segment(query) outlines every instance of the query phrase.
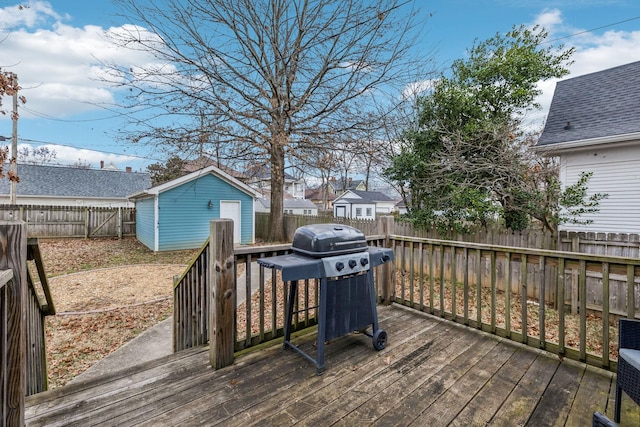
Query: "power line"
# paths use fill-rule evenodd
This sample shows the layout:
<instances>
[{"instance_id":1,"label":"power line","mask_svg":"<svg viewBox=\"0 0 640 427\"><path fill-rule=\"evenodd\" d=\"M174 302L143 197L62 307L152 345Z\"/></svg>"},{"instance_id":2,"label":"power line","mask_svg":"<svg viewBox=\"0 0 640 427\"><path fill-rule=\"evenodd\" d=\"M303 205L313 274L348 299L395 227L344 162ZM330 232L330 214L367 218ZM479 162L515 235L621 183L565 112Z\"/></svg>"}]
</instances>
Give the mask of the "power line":
<instances>
[{"instance_id":1,"label":"power line","mask_svg":"<svg viewBox=\"0 0 640 427\"><path fill-rule=\"evenodd\" d=\"M85 119L73 120L57 118L44 113L42 113L24 106L21 106L21 108L37 117L53 121L61 122L66 123L77 123L94 122L106 120L110 120L123 117L123 114L116 114L111 116L99 118L91 119Z\"/></svg>"},{"instance_id":2,"label":"power line","mask_svg":"<svg viewBox=\"0 0 640 427\"><path fill-rule=\"evenodd\" d=\"M46 144L84 150L92 151L102 153L128 157L132 157L145 160L163 161L165 160L155 158L137 155L131 154L120 153L91 148L76 146L68 144L64 144L55 142L47 141L36 140L23 138L18 138L19 141L24 142L31 143Z\"/></svg>"},{"instance_id":3,"label":"power line","mask_svg":"<svg viewBox=\"0 0 640 427\"><path fill-rule=\"evenodd\" d=\"M555 38L555 39L544 42L545 43L552 43L561 40L577 36L583 34L592 32L617 25L635 20L640 19L640 15L635 17L629 18L624 20L608 24L602 26L587 30L582 31L565 36Z\"/></svg>"}]
</instances>

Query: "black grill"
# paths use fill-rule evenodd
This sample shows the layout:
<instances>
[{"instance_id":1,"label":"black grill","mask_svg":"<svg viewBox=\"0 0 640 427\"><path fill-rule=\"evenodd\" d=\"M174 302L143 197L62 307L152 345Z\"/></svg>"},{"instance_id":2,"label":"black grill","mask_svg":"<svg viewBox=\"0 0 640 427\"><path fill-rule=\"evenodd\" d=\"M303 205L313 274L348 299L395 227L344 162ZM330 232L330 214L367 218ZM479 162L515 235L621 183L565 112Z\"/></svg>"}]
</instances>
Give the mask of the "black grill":
<instances>
[{"instance_id":1,"label":"black grill","mask_svg":"<svg viewBox=\"0 0 640 427\"><path fill-rule=\"evenodd\" d=\"M338 224L316 224L301 227L296 230L292 244L292 254L260 259L256 260L262 266L281 270L283 280L289 283L289 293L287 301L284 344L284 348L292 348L316 365L318 375L324 371L324 348L325 342L355 331L363 332L372 338L374 348L379 351L385 347L387 338L386 332L378 327L375 290L373 278L373 268L393 259L393 251L390 249L368 246L364 234L355 228ZM290 342L294 306L297 296L298 280L320 279L320 286L318 312L318 333L316 357L314 358Z\"/></svg>"}]
</instances>

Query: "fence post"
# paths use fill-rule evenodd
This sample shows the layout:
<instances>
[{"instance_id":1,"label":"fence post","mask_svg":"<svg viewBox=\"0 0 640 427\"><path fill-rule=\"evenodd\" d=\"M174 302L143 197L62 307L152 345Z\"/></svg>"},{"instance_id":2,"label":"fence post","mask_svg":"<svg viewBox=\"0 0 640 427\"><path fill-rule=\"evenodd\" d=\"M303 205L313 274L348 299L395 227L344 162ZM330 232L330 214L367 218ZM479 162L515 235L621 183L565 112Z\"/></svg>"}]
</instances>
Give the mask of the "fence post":
<instances>
[{"instance_id":1,"label":"fence post","mask_svg":"<svg viewBox=\"0 0 640 427\"><path fill-rule=\"evenodd\" d=\"M571 314L578 314L579 301L578 296L578 285L579 269L571 269ZM580 252L580 238L577 234L571 238L571 252Z\"/></svg>"},{"instance_id":2,"label":"fence post","mask_svg":"<svg viewBox=\"0 0 640 427\"><path fill-rule=\"evenodd\" d=\"M122 239L123 235L123 209L122 207L118 207L117 220L116 230L118 239Z\"/></svg>"},{"instance_id":3,"label":"fence post","mask_svg":"<svg viewBox=\"0 0 640 427\"><path fill-rule=\"evenodd\" d=\"M2 419L6 421L6 426L24 426L24 410L26 390L26 309L27 291L26 282L27 235L26 224L21 221L0 221L0 270L13 270L13 279L7 285L7 322L6 326L7 336L7 348L0 351L6 352L7 371L5 375L6 384L1 385L6 392L2 394L3 400L2 409L7 412L2 414Z\"/></svg>"},{"instance_id":4,"label":"fence post","mask_svg":"<svg viewBox=\"0 0 640 427\"><path fill-rule=\"evenodd\" d=\"M89 227L90 229L90 208L85 208L85 236L83 237L88 238L90 233Z\"/></svg>"},{"instance_id":5,"label":"fence post","mask_svg":"<svg viewBox=\"0 0 640 427\"><path fill-rule=\"evenodd\" d=\"M394 287L393 274L395 262L387 262L382 265L382 283L381 290L382 294L381 297L383 305L389 305L392 301ZM395 221L394 216L381 216L379 219L378 229L385 237L385 247L389 248L391 245L390 235L394 233Z\"/></svg>"},{"instance_id":6,"label":"fence post","mask_svg":"<svg viewBox=\"0 0 640 427\"><path fill-rule=\"evenodd\" d=\"M210 252L208 273L211 286L209 353L210 363L215 370L232 364L234 359L234 341L236 298L236 291L234 271L233 221L229 219L211 220L210 227Z\"/></svg>"}]
</instances>

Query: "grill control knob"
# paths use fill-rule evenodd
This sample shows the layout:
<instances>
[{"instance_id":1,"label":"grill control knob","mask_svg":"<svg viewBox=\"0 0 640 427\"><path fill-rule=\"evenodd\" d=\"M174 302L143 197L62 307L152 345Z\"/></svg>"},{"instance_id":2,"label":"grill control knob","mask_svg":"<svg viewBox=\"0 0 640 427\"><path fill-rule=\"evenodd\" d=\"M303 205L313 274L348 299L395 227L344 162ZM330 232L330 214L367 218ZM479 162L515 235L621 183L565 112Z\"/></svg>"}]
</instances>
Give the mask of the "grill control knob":
<instances>
[{"instance_id":1,"label":"grill control knob","mask_svg":"<svg viewBox=\"0 0 640 427\"><path fill-rule=\"evenodd\" d=\"M350 268L354 269L357 265L357 261L353 259L350 259L348 263Z\"/></svg>"},{"instance_id":2,"label":"grill control knob","mask_svg":"<svg viewBox=\"0 0 640 427\"><path fill-rule=\"evenodd\" d=\"M362 258L360 259L360 263L363 267L366 266L369 262L370 261L366 258Z\"/></svg>"},{"instance_id":3,"label":"grill control knob","mask_svg":"<svg viewBox=\"0 0 640 427\"><path fill-rule=\"evenodd\" d=\"M340 271L344 269L344 267L345 267L343 262L336 262L336 265L335 266L337 271Z\"/></svg>"}]
</instances>

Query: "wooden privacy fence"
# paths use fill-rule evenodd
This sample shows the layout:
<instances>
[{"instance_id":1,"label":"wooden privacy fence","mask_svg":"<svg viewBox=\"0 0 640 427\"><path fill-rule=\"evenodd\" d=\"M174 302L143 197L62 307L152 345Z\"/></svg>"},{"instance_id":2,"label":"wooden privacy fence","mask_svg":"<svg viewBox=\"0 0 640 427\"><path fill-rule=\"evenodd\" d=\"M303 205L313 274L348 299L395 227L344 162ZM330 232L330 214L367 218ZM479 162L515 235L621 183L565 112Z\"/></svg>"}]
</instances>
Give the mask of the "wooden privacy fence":
<instances>
[{"instance_id":1,"label":"wooden privacy fence","mask_svg":"<svg viewBox=\"0 0 640 427\"><path fill-rule=\"evenodd\" d=\"M21 205L0 205L0 220L11 221L23 220L27 225L29 237L82 237L86 238L99 237L116 237L135 236L135 208L107 207L51 206Z\"/></svg>"}]
</instances>

